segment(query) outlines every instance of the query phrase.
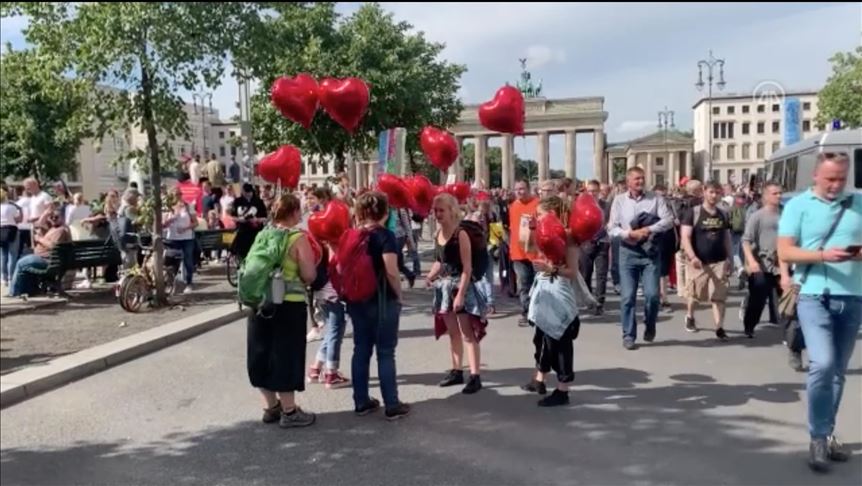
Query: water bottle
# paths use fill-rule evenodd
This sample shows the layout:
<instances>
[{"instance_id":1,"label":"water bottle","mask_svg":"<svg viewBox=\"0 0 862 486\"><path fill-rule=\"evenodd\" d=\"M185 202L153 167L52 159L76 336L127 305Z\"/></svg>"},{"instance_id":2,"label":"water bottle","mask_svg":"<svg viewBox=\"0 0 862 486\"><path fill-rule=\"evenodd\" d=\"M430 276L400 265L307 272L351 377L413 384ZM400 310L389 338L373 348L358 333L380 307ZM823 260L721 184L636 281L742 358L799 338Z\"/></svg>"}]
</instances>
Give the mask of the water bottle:
<instances>
[{"instance_id":1,"label":"water bottle","mask_svg":"<svg viewBox=\"0 0 862 486\"><path fill-rule=\"evenodd\" d=\"M283 302L285 291L285 283L283 279L283 274L281 268L272 273L271 278L270 298L272 303L276 305L280 304Z\"/></svg>"}]
</instances>

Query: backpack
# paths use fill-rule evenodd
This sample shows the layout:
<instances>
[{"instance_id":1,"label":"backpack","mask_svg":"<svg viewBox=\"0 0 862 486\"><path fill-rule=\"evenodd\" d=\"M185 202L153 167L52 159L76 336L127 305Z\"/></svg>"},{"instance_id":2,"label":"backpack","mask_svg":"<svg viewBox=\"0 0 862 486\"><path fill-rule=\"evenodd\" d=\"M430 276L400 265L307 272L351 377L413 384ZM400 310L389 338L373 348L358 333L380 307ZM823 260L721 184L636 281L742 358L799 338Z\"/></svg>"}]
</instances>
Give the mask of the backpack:
<instances>
[{"instance_id":1,"label":"backpack","mask_svg":"<svg viewBox=\"0 0 862 486\"><path fill-rule=\"evenodd\" d=\"M735 233L743 233L745 228L745 208L738 206L734 206L730 211L730 222L731 230Z\"/></svg>"},{"instance_id":2,"label":"backpack","mask_svg":"<svg viewBox=\"0 0 862 486\"><path fill-rule=\"evenodd\" d=\"M487 248L487 236L483 228L478 222L467 220L462 220L459 226L469 236L471 248L472 280L479 280L484 276L487 271L489 263Z\"/></svg>"},{"instance_id":3,"label":"backpack","mask_svg":"<svg viewBox=\"0 0 862 486\"><path fill-rule=\"evenodd\" d=\"M251 248L238 271L237 284L239 303L256 310L268 302L272 302L271 285L273 274L280 271L287 244L291 236L300 230L284 230L271 226L267 226L258 233Z\"/></svg>"},{"instance_id":4,"label":"backpack","mask_svg":"<svg viewBox=\"0 0 862 486\"><path fill-rule=\"evenodd\" d=\"M357 303L366 302L374 296L378 289L379 277L374 267L373 261L368 249L371 231L365 229L349 228L340 239L335 263L329 267L330 278L341 300L347 303Z\"/></svg>"},{"instance_id":5,"label":"backpack","mask_svg":"<svg viewBox=\"0 0 862 486\"><path fill-rule=\"evenodd\" d=\"M317 266L316 271L316 279L311 283L310 288L314 293L324 288L329 281L329 269L330 265L329 258L329 253L328 249L325 245L321 245L321 250L322 252L320 261Z\"/></svg>"}]
</instances>

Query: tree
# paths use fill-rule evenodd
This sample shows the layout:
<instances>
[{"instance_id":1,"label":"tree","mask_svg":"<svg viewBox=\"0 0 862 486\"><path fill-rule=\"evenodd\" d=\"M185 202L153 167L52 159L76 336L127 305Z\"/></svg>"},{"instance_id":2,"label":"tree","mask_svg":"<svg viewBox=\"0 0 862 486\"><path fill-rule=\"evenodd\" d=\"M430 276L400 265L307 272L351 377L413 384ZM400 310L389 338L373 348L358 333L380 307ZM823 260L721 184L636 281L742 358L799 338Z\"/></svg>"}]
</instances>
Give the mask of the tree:
<instances>
[{"instance_id":1,"label":"tree","mask_svg":"<svg viewBox=\"0 0 862 486\"><path fill-rule=\"evenodd\" d=\"M502 151L501 147L495 147L491 146L486 148L485 161L489 165L489 169L490 180L485 182L487 187L500 187L502 184ZM475 173L475 144L465 144L462 150L461 158L464 168L465 178L472 179Z\"/></svg>"},{"instance_id":2,"label":"tree","mask_svg":"<svg viewBox=\"0 0 862 486\"><path fill-rule=\"evenodd\" d=\"M48 58L64 72L70 72L89 83L95 96L96 138L117 130L139 129L146 134L147 144L143 150L132 151L130 157L148 159L153 201L153 222L157 293L160 301L164 300L162 274L161 166L169 157L169 141L176 139L187 139L189 130L180 88L191 91L202 86L215 88L225 70L228 53L242 48L250 42L247 34L257 26L259 5L231 2L217 3L201 2L119 3L16 2L3 4L2 15L26 15L30 21L23 34L41 56Z\"/></svg>"},{"instance_id":3,"label":"tree","mask_svg":"<svg viewBox=\"0 0 862 486\"><path fill-rule=\"evenodd\" d=\"M345 155L350 152L361 156L373 153L377 146L376 134L387 128L403 127L408 130L407 153L418 153L418 132L428 123L446 128L457 122L462 106L457 96L458 81L466 67L438 59L444 44L428 42L422 33L411 33L411 24L396 21L377 4L365 4L349 17L342 19L336 12L332 3L272 5L273 16L264 21L261 31L253 38L262 45L246 49L238 58L251 75L262 82L252 101L252 116L257 144L268 152L285 143L295 144L306 154L317 154L335 159L337 170L343 170ZM321 111L315 118L310 131L284 118L269 103L269 88L277 76L291 76L305 71L319 79L326 77L359 77L371 87L371 98L368 111L356 133L351 136Z\"/></svg>"},{"instance_id":4,"label":"tree","mask_svg":"<svg viewBox=\"0 0 862 486\"><path fill-rule=\"evenodd\" d=\"M818 107L817 124L821 126L830 125L833 119L841 120L842 126L854 128L862 126L862 46L858 46L854 51L837 53L829 59L832 64L832 73L818 96Z\"/></svg>"},{"instance_id":5,"label":"tree","mask_svg":"<svg viewBox=\"0 0 862 486\"><path fill-rule=\"evenodd\" d=\"M59 179L63 174L75 174L77 170L76 156L82 140L89 136L91 130L86 83L64 77L48 59L33 50L15 51L7 43L5 51L0 59L0 103L3 115L0 119L0 164L3 178L10 176L20 179L33 175L42 181Z\"/></svg>"}]
</instances>

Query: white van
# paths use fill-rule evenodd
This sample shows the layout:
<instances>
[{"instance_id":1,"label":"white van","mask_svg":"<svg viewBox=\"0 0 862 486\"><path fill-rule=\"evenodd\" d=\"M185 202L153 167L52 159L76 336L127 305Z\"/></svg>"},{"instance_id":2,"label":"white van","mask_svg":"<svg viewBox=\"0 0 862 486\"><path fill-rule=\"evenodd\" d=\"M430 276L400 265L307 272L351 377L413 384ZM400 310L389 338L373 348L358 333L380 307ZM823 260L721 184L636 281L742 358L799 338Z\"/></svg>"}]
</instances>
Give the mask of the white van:
<instances>
[{"instance_id":1,"label":"white van","mask_svg":"<svg viewBox=\"0 0 862 486\"><path fill-rule=\"evenodd\" d=\"M812 175L818 153L846 153L850 160L850 169L847 181L847 190L862 192L862 128L853 129L829 132L804 140L776 151L766 162L766 174L767 180L778 182L784 187L784 198L789 198L808 189L812 183Z\"/></svg>"}]
</instances>

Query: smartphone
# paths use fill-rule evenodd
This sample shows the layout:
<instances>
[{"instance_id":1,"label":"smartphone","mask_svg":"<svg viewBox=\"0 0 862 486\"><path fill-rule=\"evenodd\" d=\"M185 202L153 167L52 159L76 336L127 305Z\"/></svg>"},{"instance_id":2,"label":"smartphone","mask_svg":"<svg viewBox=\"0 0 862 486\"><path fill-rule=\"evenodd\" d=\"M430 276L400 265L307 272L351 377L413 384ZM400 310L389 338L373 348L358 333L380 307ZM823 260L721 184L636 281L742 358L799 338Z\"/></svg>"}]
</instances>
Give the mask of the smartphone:
<instances>
[{"instance_id":1,"label":"smartphone","mask_svg":"<svg viewBox=\"0 0 862 486\"><path fill-rule=\"evenodd\" d=\"M847 252L855 255L862 251L862 245L851 245L846 248Z\"/></svg>"}]
</instances>

